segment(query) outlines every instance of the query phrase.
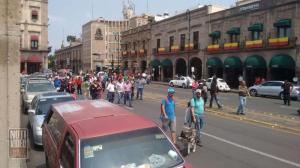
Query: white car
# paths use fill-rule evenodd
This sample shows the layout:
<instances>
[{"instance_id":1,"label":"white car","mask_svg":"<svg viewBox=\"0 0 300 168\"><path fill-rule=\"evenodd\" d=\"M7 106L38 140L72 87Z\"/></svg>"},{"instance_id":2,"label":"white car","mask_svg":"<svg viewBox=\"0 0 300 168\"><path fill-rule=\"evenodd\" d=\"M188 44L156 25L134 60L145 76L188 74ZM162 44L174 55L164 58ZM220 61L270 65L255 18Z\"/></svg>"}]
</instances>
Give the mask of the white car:
<instances>
[{"instance_id":1,"label":"white car","mask_svg":"<svg viewBox=\"0 0 300 168\"><path fill-rule=\"evenodd\" d=\"M283 99L283 90L281 87L284 82L285 81L268 81L264 83L259 85L255 85L251 87L249 87L249 91L251 96L259 96L257 95L266 96L271 96L278 97L281 99ZM300 86L293 86L293 90L292 88L290 95L291 95L291 98L295 99L300 100Z\"/></svg>"},{"instance_id":2,"label":"white car","mask_svg":"<svg viewBox=\"0 0 300 168\"><path fill-rule=\"evenodd\" d=\"M220 78L217 78L217 85L220 91L230 91L230 88L226 82L226 81ZM211 87L212 78L208 78L206 84L208 88L209 91Z\"/></svg>"},{"instance_id":3,"label":"white car","mask_svg":"<svg viewBox=\"0 0 300 168\"><path fill-rule=\"evenodd\" d=\"M170 85L174 84L173 85L175 86L185 88L191 88L192 86L193 81L195 81L190 77L186 76L182 76L178 78L170 81L169 84Z\"/></svg>"}]
</instances>

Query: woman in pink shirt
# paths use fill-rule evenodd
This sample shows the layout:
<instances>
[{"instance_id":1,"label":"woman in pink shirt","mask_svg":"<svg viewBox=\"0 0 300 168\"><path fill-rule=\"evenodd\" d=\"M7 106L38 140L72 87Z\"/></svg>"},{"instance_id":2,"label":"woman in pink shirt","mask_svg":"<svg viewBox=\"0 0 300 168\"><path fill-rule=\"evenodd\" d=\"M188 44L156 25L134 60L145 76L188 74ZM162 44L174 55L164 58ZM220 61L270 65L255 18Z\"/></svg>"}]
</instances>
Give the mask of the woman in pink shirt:
<instances>
[{"instance_id":1,"label":"woman in pink shirt","mask_svg":"<svg viewBox=\"0 0 300 168\"><path fill-rule=\"evenodd\" d=\"M132 85L130 81L129 80L125 80L125 82L123 84L124 98L124 105L126 105L126 104L127 99L129 103L129 107L132 107L131 100L131 89Z\"/></svg>"}]
</instances>

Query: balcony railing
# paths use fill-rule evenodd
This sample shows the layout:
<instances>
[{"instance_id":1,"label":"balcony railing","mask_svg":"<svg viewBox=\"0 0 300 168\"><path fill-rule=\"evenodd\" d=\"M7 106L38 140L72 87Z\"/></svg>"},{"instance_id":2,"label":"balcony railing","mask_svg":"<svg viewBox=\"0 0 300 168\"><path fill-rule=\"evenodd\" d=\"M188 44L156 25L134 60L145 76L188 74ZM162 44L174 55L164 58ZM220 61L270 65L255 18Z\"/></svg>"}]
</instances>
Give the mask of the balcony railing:
<instances>
[{"instance_id":1,"label":"balcony railing","mask_svg":"<svg viewBox=\"0 0 300 168\"><path fill-rule=\"evenodd\" d=\"M128 57L128 52L127 51L123 51L122 54L123 57Z\"/></svg>"},{"instance_id":2,"label":"balcony railing","mask_svg":"<svg viewBox=\"0 0 300 168\"><path fill-rule=\"evenodd\" d=\"M147 55L147 50L145 49L139 49L138 54L138 56L142 57Z\"/></svg>"},{"instance_id":3,"label":"balcony railing","mask_svg":"<svg viewBox=\"0 0 300 168\"><path fill-rule=\"evenodd\" d=\"M237 51L246 50L252 51L253 49L255 50L272 49L277 48L275 49L286 48L291 48L296 46L296 38L282 37L278 38L274 38L255 40L250 40L241 42L225 43L223 45L221 44L211 44L207 46L207 52L211 53L220 52L233 52Z\"/></svg>"},{"instance_id":4,"label":"balcony railing","mask_svg":"<svg viewBox=\"0 0 300 168\"><path fill-rule=\"evenodd\" d=\"M189 43L191 44L187 44L184 46L184 50L182 50L181 51L180 46L176 45L170 46L172 47L167 49L165 48L153 48L152 53L153 51L153 54L157 56L160 55L178 54L180 54L190 52L198 52L199 50L199 44Z\"/></svg>"}]
</instances>

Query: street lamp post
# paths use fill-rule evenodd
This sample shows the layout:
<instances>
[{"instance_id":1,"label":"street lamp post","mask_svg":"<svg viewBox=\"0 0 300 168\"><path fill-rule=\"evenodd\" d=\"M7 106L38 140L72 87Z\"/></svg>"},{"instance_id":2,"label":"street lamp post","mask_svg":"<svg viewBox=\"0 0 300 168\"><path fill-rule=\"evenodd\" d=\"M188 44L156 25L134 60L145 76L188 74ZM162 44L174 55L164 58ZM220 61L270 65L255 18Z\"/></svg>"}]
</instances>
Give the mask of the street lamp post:
<instances>
[{"instance_id":1,"label":"street lamp post","mask_svg":"<svg viewBox=\"0 0 300 168\"><path fill-rule=\"evenodd\" d=\"M158 66L159 70L159 81L161 81L161 66L160 65Z\"/></svg>"},{"instance_id":2,"label":"street lamp post","mask_svg":"<svg viewBox=\"0 0 300 168\"><path fill-rule=\"evenodd\" d=\"M188 26L188 47L190 47L190 30L191 32L190 25L191 20L190 17L190 11L191 10L187 9L186 14L187 14ZM187 65L188 73L187 71L189 77L190 75L190 54L191 53L187 52L188 58L188 67Z\"/></svg>"},{"instance_id":3,"label":"street lamp post","mask_svg":"<svg viewBox=\"0 0 300 168\"><path fill-rule=\"evenodd\" d=\"M112 71L114 71L114 55L112 53L112 62L111 60Z\"/></svg>"}]
</instances>

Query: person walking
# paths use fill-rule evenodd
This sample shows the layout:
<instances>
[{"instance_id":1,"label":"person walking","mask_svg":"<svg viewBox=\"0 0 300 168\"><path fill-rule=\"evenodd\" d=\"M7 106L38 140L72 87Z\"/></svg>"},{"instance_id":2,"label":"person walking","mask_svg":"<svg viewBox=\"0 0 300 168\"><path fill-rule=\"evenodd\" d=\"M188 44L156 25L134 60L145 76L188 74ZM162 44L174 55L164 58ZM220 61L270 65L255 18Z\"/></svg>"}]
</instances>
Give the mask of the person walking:
<instances>
[{"instance_id":1,"label":"person walking","mask_svg":"<svg viewBox=\"0 0 300 168\"><path fill-rule=\"evenodd\" d=\"M195 92L195 97L191 99L191 110L192 118L195 123L195 128L197 131L197 137L196 141L197 145L202 146L201 143L201 131L203 127L204 121L203 123L204 107L204 101L201 95L201 90L199 89L198 88Z\"/></svg>"},{"instance_id":2,"label":"person walking","mask_svg":"<svg viewBox=\"0 0 300 168\"><path fill-rule=\"evenodd\" d=\"M59 80L57 76L56 76L54 80L54 86L56 89L60 89L61 87L61 81Z\"/></svg>"},{"instance_id":3,"label":"person walking","mask_svg":"<svg viewBox=\"0 0 300 168\"><path fill-rule=\"evenodd\" d=\"M173 143L176 144L176 123L175 106L175 102L174 98L175 90L174 88L168 88L168 95L167 97L162 99L161 104L161 113L160 117L162 122L162 128L166 133L168 130L169 129L171 133L171 138Z\"/></svg>"},{"instance_id":4,"label":"person walking","mask_svg":"<svg viewBox=\"0 0 300 168\"><path fill-rule=\"evenodd\" d=\"M132 75L129 79L131 84L131 100L132 102L134 98L134 94L135 82L135 78L133 73Z\"/></svg>"},{"instance_id":5,"label":"person walking","mask_svg":"<svg viewBox=\"0 0 300 168\"><path fill-rule=\"evenodd\" d=\"M240 84L238 89L239 99L239 105L237 111L237 115L242 114L240 115L245 115L246 98L248 95L250 98L250 95L248 91L248 89L246 85L245 81L240 81Z\"/></svg>"},{"instance_id":6,"label":"person walking","mask_svg":"<svg viewBox=\"0 0 300 168\"><path fill-rule=\"evenodd\" d=\"M220 102L219 100L218 93L219 91L217 83L217 78L214 76L211 83L210 93L211 97L210 99L210 103L209 107L212 108L213 99L214 100L215 100L217 105L220 110L223 106Z\"/></svg>"},{"instance_id":7,"label":"person walking","mask_svg":"<svg viewBox=\"0 0 300 168\"><path fill-rule=\"evenodd\" d=\"M286 105L290 106L290 98L291 100L290 96L290 92L293 88L293 85L289 82L286 80L285 80L281 87L283 90L283 97L284 105Z\"/></svg>"},{"instance_id":8,"label":"person walking","mask_svg":"<svg viewBox=\"0 0 300 168\"><path fill-rule=\"evenodd\" d=\"M204 101L204 108L207 102L208 96L208 90L206 82L206 80L204 79L199 82L199 87L197 88L201 89L201 94Z\"/></svg>"},{"instance_id":9,"label":"person walking","mask_svg":"<svg viewBox=\"0 0 300 168\"><path fill-rule=\"evenodd\" d=\"M131 83L128 79L126 80L125 80L123 84L124 98L124 105L126 105L127 100L129 104L129 107L132 107L131 100L131 87L132 87Z\"/></svg>"},{"instance_id":10,"label":"person walking","mask_svg":"<svg viewBox=\"0 0 300 168\"><path fill-rule=\"evenodd\" d=\"M82 95L82 87L81 89L82 83L82 77L80 76L79 75L76 79L77 90L77 94L80 95Z\"/></svg>"},{"instance_id":11,"label":"person walking","mask_svg":"<svg viewBox=\"0 0 300 168\"><path fill-rule=\"evenodd\" d=\"M99 95L98 94L100 89L101 91L101 87L97 80L94 80L90 86L90 95L91 93L92 100L99 99Z\"/></svg>"},{"instance_id":12,"label":"person walking","mask_svg":"<svg viewBox=\"0 0 300 168\"><path fill-rule=\"evenodd\" d=\"M118 100L117 102L119 105L122 98L124 93L123 92L123 85L122 78L119 78L119 79L116 84L116 91Z\"/></svg>"},{"instance_id":13,"label":"person walking","mask_svg":"<svg viewBox=\"0 0 300 168\"><path fill-rule=\"evenodd\" d=\"M140 75L137 81L136 80L137 90L136 99L144 100L143 99L143 92L145 84L147 83L145 79L141 76Z\"/></svg>"},{"instance_id":14,"label":"person walking","mask_svg":"<svg viewBox=\"0 0 300 168\"><path fill-rule=\"evenodd\" d=\"M112 79L110 79L106 89L108 91L107 96L109 102L113 103L114 101L115 87L114 83L113 83Z\"/></svg>"}]
</instances>

